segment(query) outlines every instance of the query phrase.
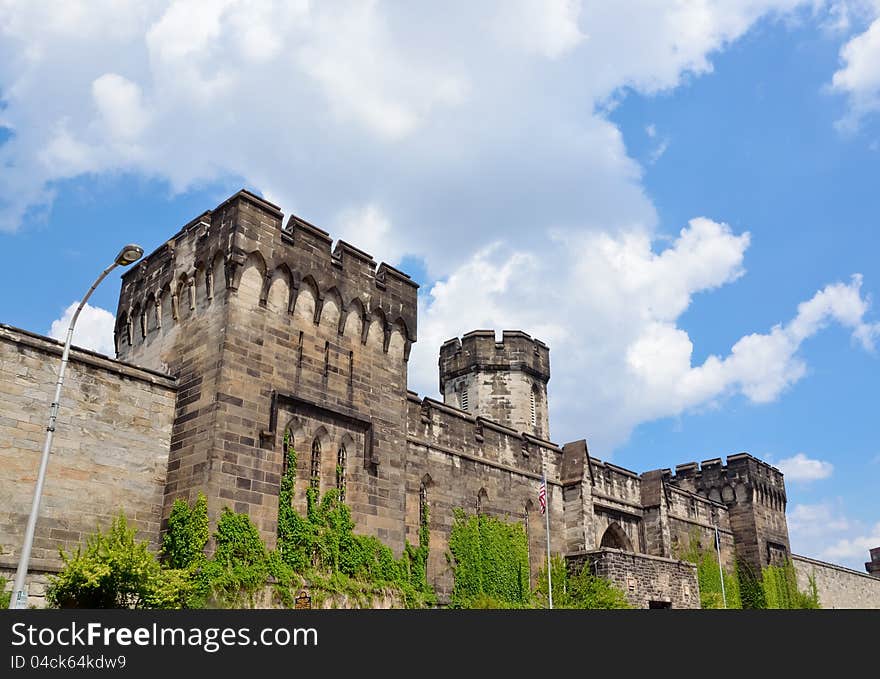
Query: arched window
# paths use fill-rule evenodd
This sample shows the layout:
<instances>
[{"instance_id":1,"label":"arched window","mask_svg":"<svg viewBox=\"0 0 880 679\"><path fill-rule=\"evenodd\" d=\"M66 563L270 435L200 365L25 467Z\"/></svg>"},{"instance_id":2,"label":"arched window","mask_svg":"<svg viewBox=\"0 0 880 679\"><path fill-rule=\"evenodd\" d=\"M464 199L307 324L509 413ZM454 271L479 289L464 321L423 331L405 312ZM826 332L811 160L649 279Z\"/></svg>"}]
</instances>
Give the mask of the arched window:
<instances>
[{"instance_id":1,"label":"arched window","mask_svg":"<svg viewBox=\"0 0 880 679\"><path fill-rule=\"evenodd\" d=\"M311 450L310 484L312 488L318 489L320 482L320 470L321 448L320 440L316 437L313 442Z\"/></svg>"},{"instance_id":2,"label":"arched window","mask_svg":"<svg viewBox=\"0 0 880 679\"><path fill-rule=\"evenodd\" d=\"M345 445L344 443L340 445L337 454L336 477L336 482L340 501L345 501L346 485L346 472L347 454Z\"/></svg>"},{"instance_id":3,"label":"arched window","mask_svg":"<svg viewBox=\"0 0 880 679\"><path fill-rule=\"evenodd\" d=\"M487 492L485 488L481 488L477 495L475 506L476 514L480 515L483 511L485 501L488 500L488 496Z\"/></svg>"},{"instance_id":4,"label":"arched window","mask_svg":"<svg viewBox=\"0 0 880 679\"><path fill-rule=\"evenodd\" d=\"M419 525L424 526L427 519L428 505L427 487L426 483L422 480L419 490Z\"/></svg>"},{"instance_id":5,"label":"arched window","mask_svg":"<svg viewBox=\"0 0 880 679\"><path fill-rule=\"evenodd\" d=\"M282 450L283 454L282 461L282 476L286 474L288 470L290 452L294 450L294 436L292 431L288 427L285 431L282 442Z\"/></svg>"}]
</instances>

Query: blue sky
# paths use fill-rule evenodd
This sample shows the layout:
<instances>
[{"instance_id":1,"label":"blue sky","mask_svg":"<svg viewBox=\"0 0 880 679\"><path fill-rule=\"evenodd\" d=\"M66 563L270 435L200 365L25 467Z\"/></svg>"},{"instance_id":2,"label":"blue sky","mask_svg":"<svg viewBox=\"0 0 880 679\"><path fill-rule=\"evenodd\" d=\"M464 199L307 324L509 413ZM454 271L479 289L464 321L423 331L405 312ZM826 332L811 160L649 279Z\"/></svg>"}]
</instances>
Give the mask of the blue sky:
<instances>
[{"instance_id":1,"label":"blue sky","mask_svg":"<svg viewBox=\"0 0 880 679\"><path fill-rule=\"evenodd\" d=\"M0 321L39 332L61 331L66 310L123 242L136 241L151 251L193 217L244 185L388 262L401 266L421 282L419 340L410 360L410 386L427 395L436 393L436 347L447 338L478 327L523 328L551 345L551 430L556 441L586 438L595 455L639 471L747 451L784 468L793 550L862 569L869 547L880 546L880 509L875 490L880 464L876 387L880 380L880 263L880 3L771 0L748 3L581 3L571 0L489 4L453 3L440 12L379 2L313 6L220 0L195 4L156 1L135 5L70 2L51 10L33 3L0 3L0 247L2 253ZM101 286L77 336L79 342L108 351L119 282Z\"/></svg>"}]
</instances>

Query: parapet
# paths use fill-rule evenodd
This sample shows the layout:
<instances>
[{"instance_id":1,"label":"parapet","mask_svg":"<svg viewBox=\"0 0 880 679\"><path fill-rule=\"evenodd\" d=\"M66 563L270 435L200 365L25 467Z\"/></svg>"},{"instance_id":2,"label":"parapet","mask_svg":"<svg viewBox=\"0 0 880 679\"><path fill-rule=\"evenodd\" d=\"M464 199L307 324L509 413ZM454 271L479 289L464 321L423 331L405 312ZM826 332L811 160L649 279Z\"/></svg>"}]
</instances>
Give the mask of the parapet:
<instances>
[{"instance_id":1,"label":"parapet","mask_svg":"<svg viewBox=\"0 0 880 679\"><path fill-rule=\"evenodd\" d=\"M474 330L460 337L445 341L440 350L440 371L441 387L446 380L471 372L512 371L523 371L545 383L550 379L549 349L546 344L519 330L503 330L501 342L496 341L495 330Z\"/></svg>"},{"instance_id":2,"label":"parapet","mask_svg":"<svg viewBox=\"0 0 880 679\"><path fill-rule=\"evenodd\" d=\"M246 190L241 190L213 209L206 211L188 223L161 246L124 273L117 317L117 334L123 331L123 324L133 317L151 313L161 297L178 297L177 304L195 306L196 296L212 299L215 290L237 290L243 271L255 265L264 281L260 301L264 305L273 279L283 276L288 282L292 301L298 289L310 288L320 309L325 297L334 297L343 312L356 304L366 320L380 318L389 329L393 324L401 325L409 342L417 341L417 284L406 274L385 263L377 264L371 255L340 239L333 249L333 240L327 232L294 215L283 224L283 214L279 207ZM142 325L149 326L148 318Z\"/></svg>"}]
</instances>

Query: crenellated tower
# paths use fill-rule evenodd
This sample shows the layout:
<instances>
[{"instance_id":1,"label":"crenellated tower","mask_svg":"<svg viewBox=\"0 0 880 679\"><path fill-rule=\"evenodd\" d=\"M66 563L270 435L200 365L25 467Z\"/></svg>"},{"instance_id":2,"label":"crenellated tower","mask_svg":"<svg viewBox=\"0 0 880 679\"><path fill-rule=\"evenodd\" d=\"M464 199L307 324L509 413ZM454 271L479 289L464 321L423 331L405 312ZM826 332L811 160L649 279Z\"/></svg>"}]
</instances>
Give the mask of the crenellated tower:
<instances>
[{"instance_id":1,"label":"crenellated tower","mask_svg":"<svg viewBox=\"0 0 880 679\"><path fill-rule=\"evenodd\" d=\"M718 458L705 461L699 465L695 462L677 465L672 481L678 486L725 505L728 509L730 526L734 537L736 556L739 561L750 566L759 575L763 566L782 564L791 555L785 511L787 500L782 471L746 453L727 456L727 465Z\"/></svg>"},{"instance_id":2,"label":"crenellated tower","mask_svg":"<svg viewBox=\"0 0 880 679\"><path fill-rule=\"evenodd\" d=\"M175 375L179 384L165 495L164 517L176 497L193 498L200 490L207 495L212 517L225 506L250 514L271 546L276 538L279 482L286 463L285 441L295 450L297 463L296 504L303 510L308 486L341 489L359 527L401 550L404 538L403 470L406 445L406 395L407 363L412 343L416 340L417 285L405 274L340 240L333 249L330 234L292 215L285 224L279 207L242 190L214 209L199 216L124 276L117 314L116 338L118 358Z\"/></svg>"},{"instance_id":3,"label":"crenellated tower","mask_svg":"<svg viewBox=\"0 0 880 679\"><path fill-rule=\"evenodd\" d=\"M547 385L550 377L549 350L546 344L520 331L503 331L501 342L496 341L494 330L476 330L446 342L440 348L440 390L446 404L489 419L508 427L546 440L550 439Z\"/></svg>"}]
</instances>

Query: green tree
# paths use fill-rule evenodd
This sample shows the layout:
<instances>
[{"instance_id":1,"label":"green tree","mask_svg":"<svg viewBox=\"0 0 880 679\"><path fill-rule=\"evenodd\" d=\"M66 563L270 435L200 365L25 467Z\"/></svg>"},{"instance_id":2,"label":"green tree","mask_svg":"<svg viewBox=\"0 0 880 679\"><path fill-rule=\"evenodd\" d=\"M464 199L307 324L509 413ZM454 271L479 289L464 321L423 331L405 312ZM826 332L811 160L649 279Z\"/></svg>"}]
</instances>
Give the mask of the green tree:
<instances>
[{"instance_id":1,"label":"green tree","mask_svg":"<svg viewBox=\"0 0 880 679\"><path fill-rule=\"evenodd\" d=\"M189 597L192 585L186 572L178 569L163 569L153 553L149 551L147 541L136 541L136 530L128 525L124 514L120 514L105 532L98 531L87 539L85 547L80 546L71 554L60 551L64 567L58 575L51 577L46 599L52 605L65 608L181 608Z\"/></svg>"},{"instance_id":2,"label":"green tree","mask_svg":"<svg viewBox=\"0 0 880 679\"><path fill-rule=\"evenodd\" d=\"M550 560L554 608L565 609L627 609L631 607L623 591L606 579L590 574L589 569L584 567L576 576L568 572L565 561L560 555L554 555ZM547 569L545 565L539 572L538 579L534 594L537 605L543 608L548 606L548 588Z\"/></svg>"}]
</instances>

